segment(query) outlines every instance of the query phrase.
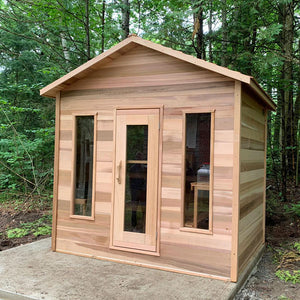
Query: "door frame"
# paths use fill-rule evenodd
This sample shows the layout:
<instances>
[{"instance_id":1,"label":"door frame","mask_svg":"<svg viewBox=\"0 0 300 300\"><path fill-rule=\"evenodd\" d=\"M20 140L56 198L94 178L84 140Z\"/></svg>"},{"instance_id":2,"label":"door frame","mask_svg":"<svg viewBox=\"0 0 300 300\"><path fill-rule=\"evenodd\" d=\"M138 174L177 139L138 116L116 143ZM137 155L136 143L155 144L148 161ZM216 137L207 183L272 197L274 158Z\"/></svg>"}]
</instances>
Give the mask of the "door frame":
<instances>
[{"instance_id":1,"label":"door frame","mask_svg":"<svg viewBox=\"0 0 300 300\"><path fill-rule=\"evenodd\" d=\"M161 206L161 197L162 175L162 154L163 146L162 148L163 126L163 121L164 105L142 105L138 106L116 106L114 109L114 122L113 143L114 147L113 148L112 175L112 185L111 208L110 233L109 249L118 250L134 253L146 254L156 256L160 256L160 240L161 232L160 234ZM115 183L116 185L115 175L116 153L116 141L117 119L117 111L122 110L138 110L141 109L159 109L159 129L158 164L158 174L157 197L157 222L156 226L157 230L156 251L152 251L142 250L131 248L122 247L113 245L114 214Z\"/></svg>"}]
</instances>

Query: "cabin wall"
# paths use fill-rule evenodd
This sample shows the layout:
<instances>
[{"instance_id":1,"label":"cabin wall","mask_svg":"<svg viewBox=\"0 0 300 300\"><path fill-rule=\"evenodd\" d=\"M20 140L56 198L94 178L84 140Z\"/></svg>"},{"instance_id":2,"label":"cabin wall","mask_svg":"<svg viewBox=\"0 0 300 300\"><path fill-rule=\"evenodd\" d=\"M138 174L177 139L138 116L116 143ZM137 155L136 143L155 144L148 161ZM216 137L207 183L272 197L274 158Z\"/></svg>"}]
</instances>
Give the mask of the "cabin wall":
<instances>
[{"instance_id":1,"label":"cabin wall","mask_svg":"<svg viewBox=\"0 0 300 300\"><path fill-rule=\"evenodd\" d=\"M76 82L61 92L58 191L58 199L56 251L83 255L92 255L99 258L118 260L134 261L139 264L146 264L172 270L203 273L230 279L232 242L231 235L232 209L233 144L234 130L233 110L234 102L234 81L230 79L143 47L138 47L112 61L87 77ZM163 105L162 141L162 187L160 192L160 214L159 257L119 251L109 249L111 216L112 210L114 135L114 109L121 106L139 107ZM213 208L213 235L180 231L182 194L181 189L183 177L182 163L183 151L183 111L187 108L196 108L215 109L214 173ZM71 192L71 174L73 166L72 155L72 114L85 112L97 112L96 179L95 220L83 220L70 218ZM243 208L241 216L249 211ZM244 217L241 221L243 227Z\"/></svg>"},{"instance_id":2,"label":"cabin wall","mask_svg":"<svg viewBox=\"0 0 300 300\"><path fill-rule=\"evenodd\" d=\"M255 101L255 97L244 88L242 91L241 102L241 128L240 151L240 190L239 217L238 256L238 260L239 272L240 274L247 265L256 255L264 243L264 227L265 217L264 213L265 207L265 151L266 135L265 137L266 116L265 111L262 106Z\"/></svg>"}]
</instances>

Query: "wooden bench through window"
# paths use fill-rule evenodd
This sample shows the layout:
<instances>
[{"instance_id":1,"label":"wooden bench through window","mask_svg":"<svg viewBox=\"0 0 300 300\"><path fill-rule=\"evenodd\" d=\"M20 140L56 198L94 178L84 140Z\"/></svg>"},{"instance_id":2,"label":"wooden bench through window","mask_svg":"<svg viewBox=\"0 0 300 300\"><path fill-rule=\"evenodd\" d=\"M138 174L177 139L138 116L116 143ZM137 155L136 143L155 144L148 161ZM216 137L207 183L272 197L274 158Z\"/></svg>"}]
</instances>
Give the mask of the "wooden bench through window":
<instances>
[{"instance_id":1,"label":"wooden bench through window","mask_svg":"<svg viewBox=\"0 0 300 300\"><path fill-rule=\"evenodd\" d=\"M76 115L74 118L74 124L73 131L74 129L73 140L74 153L73 178L73 201L71 211L71 217L93 218L94 213L93 209L94 197L94 175L95 151L94 147L95 143L95 131L96 115Z\"/></svg>"},{"instance_id":2,"label":"wooden bench through window","mask_svg":"<svg viewBox=\"0 0 300 300\"><path fill-rule=\"evenodd\" d=\"M212 233L212 186L213 142L214 112L203 112L199 113L184 113L184 183L183 187L184 191L183 220L183 225L182 230L193 231L207 233Z\"/></svg>"}]
</instances>

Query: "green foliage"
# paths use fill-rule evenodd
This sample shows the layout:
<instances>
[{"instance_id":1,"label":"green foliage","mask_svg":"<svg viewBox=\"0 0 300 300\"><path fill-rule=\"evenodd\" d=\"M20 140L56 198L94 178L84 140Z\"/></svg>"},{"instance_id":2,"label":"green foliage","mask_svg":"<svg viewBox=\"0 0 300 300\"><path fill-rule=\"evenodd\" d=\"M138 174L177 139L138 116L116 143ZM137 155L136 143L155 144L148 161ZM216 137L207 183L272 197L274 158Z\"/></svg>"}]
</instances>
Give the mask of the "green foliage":
<instances>
[{"instance_id":1,"label":"green foliage","mask_svg":"<svg viewBox=\"0 0 300 300\"><path fill-rule=\"evenodd\" d=\"M39 210L45 211L50 210L52 206L52 196L48 192L40 195L26 194L25 193L12 190L8 191L7 190L0 194L0 203L3 208L9 211L13 209L16 212L21 212L29 210L30 211L41 211ZM48 222L51 223L51 221Z\"/></svg>"},{"instance_id":2,"label":"green foliage","mask_svg":"<svg viewBox=\"0 0 300 300\"><path fill-rule=\"evenodd\" d=\"M300 203L295 203L297 204L291 203L293 204L287 205L284 206L285 212L289 213L297 217L300 217Z\"/></svg>"},{"instance_id":3,"label":"green foliage","mask_svg":"<svg viewBox=\"0 0 300 300\"><path fill-rule=\"evenodd\" d=\"M46 190L52 189L54 135L54 100L42 99L39 95L39 89L114 45L122 40L122 15L123 1L58 1L36 0L27 1L12 0L0 2L0 152L0 189L42 194ZM292 0L265 1L223 0L210 1L196 0L131 0L130 5L130 31L150 40L192 55L197 54L197 35L200 31L195 20L200 12L202 13L203 29L204 58L220 65L254 76L279 104L278 112L269 115L269 136L267 166L267 177L273 180L277 193L273 201L280 201L286 198L282 181L283 161L290 160L294 162L288 173L290 179L295 180L297 156L297 138L291 139L283 146L285 135L282 119L282 107L286 107L296 119L296 98L300 94L298 86L300 70L299 57L299 19L300 8L298 2L293 1L294 17L292 41L292 53L287 55L285 51L285 23L283 10ZM293 90L292 103L284 103L286 91ZM292 69L292 79L285 79L285 71ZM297 122L295 118L290 123L296 126L288 132L297 132ZM293 206L292 210L299 216L299 206ZM293 68L286 68L290 60L293 64Z\"/></svg>"},{"instance_id":4,"label":"green foliage","mask_svg":"<svg viewBox=\"0 0 300 300\"><path fill-rule=\"evenodd\" d=\"M293 300L289 298L283 295L282 295L277 299L282 300Z\"/></svg>"},{"instance_id":5,"label":"green foliage","mask_svg":"<svg viewBox=\"0 0 300 300\"><path fill-rule=\"evenodd\" d=\"M280 195L277 194L270 190L267 190L266 209L267 217L273 218L272 217L278 214L278 212L281 212L281 205L282 207Z\"/></svg>"},{"instance_id":6,"label":"green foliage","mask_svg":"<svg viewBox=\"0 0 300 300\"><path fill-rule=\"evenodd\" d=\"M51 234L52 228L51 226L46 225L42 227L38 227L33 233L33 235L37 237L38 236L49 235Z\"/></svg>"},{"instance_id":7,"label":"green foliage","mask_svg":"<svg viewBox=\"0 0 300 300\"><path fill-rule=\"evenodd\" d=\"M295 242L293 246L298 252L299 256L300 254L300 242Z\"/></svg>"},{"instance_id":8,"label":"green foliage","mask_svg":"<svg viewBox=\"0 0 300 300\"><path fill-rule=\"evenodd\" d=\"M7 236L9 239L16 238L20 238L25 236L29 234L30 232L30 230L26 228L13 228L15 229L11 229L7 230Z\"/></svg>"},{"instance_id":9,"label":"green foliage","mask_svg":"<svg viewBox=\"0 0 300 300\"><path fill-rule=\"evenodd\" d=\"M277 270L275 273L277 277L286 282L300 283L300 271L298 267L298 264L300 260L300 243L298 241L291 243L287 243L278 247L270 249L274 252L273 258L274 262L277 266Z\"/></svg>"},{"instance_id":10,"label":"green foliage","mask_svg":"<svg viewBox=\"0 0 300 300\"><path fill-rule=\"evenodd\" d=\"M52 227L48 224L51 224L52 219L52 215L44 215L44 216L37 220L36 221L23 223L18 228L8 229L6 232L7 236L9 239L14 238L20 238L30 234L32 234L35 236L47 235L51 234Z\"/></svg>"},{"instance_id":11,"label":"green foliage","mask_svg":"<svg viewBox=\"0 0 300 300\"><path fill-rule=\"evenodd\" d=\"M52 168L54 137L54 121L42 121L43 115L41 108L20 105L16 107L11 101L0 99L0 189L6 189L24 191L35 189L39 194L45 187L45 180L47 180L47 188L50 188ZM40 126L44 122L44 127Z\"/></svg>"},{"instance_id":12,"label":"green foliage","mask_svg":"<svg viewBox=\"0 0 300 300\"><path fill-rule=\"evenodd\" d=\"M300 217L300 203L296 203L298 204L292 204L291 207L291 211L296 215L299 217Z\"/></svg>"},{"instance_id":13,"label":"green foliage","mask_svg":"<svg viewBox=\"0 0 300 300\"><path fill-rule=\"evenodd\" d=\"M300 283L300 270L292 271L291 272L287 270L286 271L282 270L278 270L277 272L276 270L276 276L282 280L284 280L286 282L291 282L295 284L296 283Z\"/></svg>"}]
</instances>

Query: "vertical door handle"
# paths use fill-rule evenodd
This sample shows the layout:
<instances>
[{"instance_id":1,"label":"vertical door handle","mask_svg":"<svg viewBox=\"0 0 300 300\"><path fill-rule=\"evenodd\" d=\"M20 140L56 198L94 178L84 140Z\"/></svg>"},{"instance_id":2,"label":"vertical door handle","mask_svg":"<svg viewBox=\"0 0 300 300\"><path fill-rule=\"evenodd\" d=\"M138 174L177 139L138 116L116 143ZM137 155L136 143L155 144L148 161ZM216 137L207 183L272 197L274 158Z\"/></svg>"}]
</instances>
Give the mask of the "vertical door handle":
<instances>
[{"instance_id":1,"label":"vertical door handle","mask_svg":"<svg viewBox=\"0 0 300 300\"><path fill-rule=\"evenodd\" d=\"M119 161L119 163L117 167L117 175L116 179L119 184L121 183L121 176L120 178L121 174L122 161Z\"/></svg>"}]
</instances>

